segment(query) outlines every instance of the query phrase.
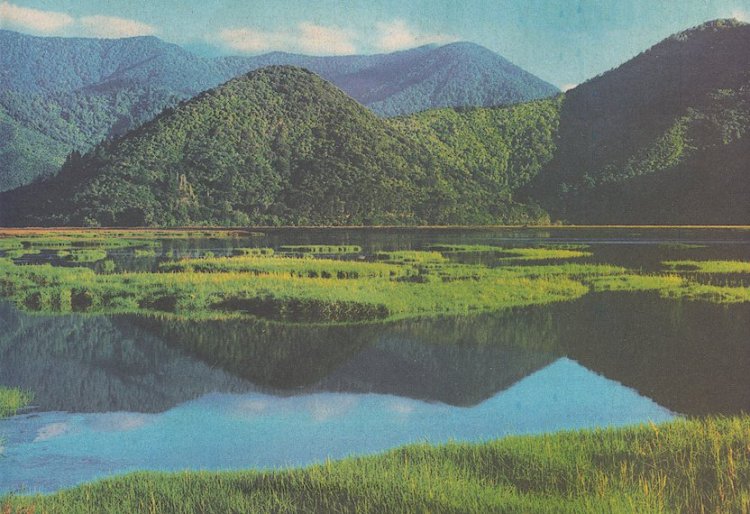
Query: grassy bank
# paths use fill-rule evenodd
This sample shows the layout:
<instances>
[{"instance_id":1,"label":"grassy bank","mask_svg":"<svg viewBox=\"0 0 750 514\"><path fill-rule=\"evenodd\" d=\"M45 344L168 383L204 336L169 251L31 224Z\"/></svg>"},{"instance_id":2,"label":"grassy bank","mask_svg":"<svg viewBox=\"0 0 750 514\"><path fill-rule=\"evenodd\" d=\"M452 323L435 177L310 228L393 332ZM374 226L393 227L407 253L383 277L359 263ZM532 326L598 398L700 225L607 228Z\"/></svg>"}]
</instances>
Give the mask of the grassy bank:
<instances>
[{"instance_id":1,"label":"grassy bank","mask_svg":"<svg viewBox=\"0 0 750 514\"><path fill-rule=\"evenodd\" d=\"M418 445L395 450L379 456L349 459L308 468L276 472L179 473L175 474L139 473L89 484L48 496L7 498L0 501L4 513L95 513L290 512L555 512L583 513L624 512L654 513L659 512L748 512L750 508L750 420L749 416L673 422L663 425L534 436L512 437L483 444Z\"/></svg>"}]
</instances>

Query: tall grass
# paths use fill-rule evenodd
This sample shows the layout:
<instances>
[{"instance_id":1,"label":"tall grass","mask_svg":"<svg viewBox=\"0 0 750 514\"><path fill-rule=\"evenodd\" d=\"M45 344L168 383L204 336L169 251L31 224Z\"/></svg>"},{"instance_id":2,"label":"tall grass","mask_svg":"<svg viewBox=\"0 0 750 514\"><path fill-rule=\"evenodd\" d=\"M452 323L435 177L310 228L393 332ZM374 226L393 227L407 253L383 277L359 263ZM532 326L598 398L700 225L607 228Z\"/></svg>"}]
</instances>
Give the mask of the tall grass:
<instances>
[{"instance_id":1,"label":"tall grass","mask_svg":"<svg viewBox=\"0 0 750 514\"><path fill-rule=\"evenodd\" d=\"M749 416L676 421L667 424L532 436L511 437L482 444L454 443L437 447L421 444L394 450L379 456L347 459L306 468L273 472L226 472L138 473L96 482L46 496L27 497L12 496L0 501L4 513L89 513L338 512L382 513L387 512L642 513L673 512L698 513L741 513L750 511L750 420Z\"/></svg>"},{"instance_id":2,"label":"tall grass","mask_svg":"<svg viewBox=\"0 0 750 514\"><path fill-rule=\"evenodd\" d=\"M0 418L11 416L17 413L17 411L26 406L31 402L33 395L30 393L17 388L9 388L0 386Z\"/></svg>"}]
</instances>

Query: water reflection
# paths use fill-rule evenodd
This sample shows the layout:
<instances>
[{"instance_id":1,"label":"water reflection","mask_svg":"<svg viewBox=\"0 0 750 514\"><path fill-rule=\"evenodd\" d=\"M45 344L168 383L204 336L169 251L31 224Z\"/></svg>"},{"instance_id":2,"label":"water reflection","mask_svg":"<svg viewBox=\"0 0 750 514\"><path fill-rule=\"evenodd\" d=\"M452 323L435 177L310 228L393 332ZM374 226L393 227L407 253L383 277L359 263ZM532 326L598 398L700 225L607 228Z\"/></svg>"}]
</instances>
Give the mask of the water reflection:
<instances>
[{"instance_id":1,"label":"water reflection","mask_svg":"<svg viewBox=\"0 0 750 514\"><path fill-rule=\"evenodd\" d=\"M653 294L610 293L586 297L575 303L575 307L560 304L552 308L554 317L560 321L557 327L561 349L586 366L608 377L621 382L675 411L693 415L750 413L750 304L720 305L703 302L664 300Z\"/></svg>"},{"instance_id":2,"label":"water reflection","mask_svg":"<svg viewBox=\"0 0 750 514\"><path fill-rule=\"evenodd\" d=\"M323 391L349 393L378 393L461 406L476 405L560 357L569 356L594 371L626 385L677 413L698 414L750 412L750 344L750 305L718 305L702 302L665 300L651 294L606 293L549 306L525 308L466 318L427 319L353 326L308 326L244 320L206 322L133 317L53 316L28 315L7 304L0 304L0 384L33 390L39 410L82 412L130 411L160 412L209 392L238 392L259 391L285 396Z\"/></svg>"},{"instance_id":3,"label":"water reflection","mask_svg":"<svg viewBox=\"0 0 750 514\"><path fill-rule=\"evenodd\" d=\"M198 322L134 318L133 322L152 331L171 345L189 351L212 365L220 367L263 387L276 389L283 394L320 390L348 392L376 392L459 405L470 405L485 399L553 360L555 356L556 340L552 330L551 314L541 309L505 312L467 318L458 317L348 326L322 326L288 325L264 321L237 320L216 322Z\"/></svg>"},{"instance_id":4,"label":"water reflection","mask_svg":"<svg viewBox=\"0 0 750 514\"><path fill-rule=\"evenodd\" d=\"M240 392L257 390L255 386L219 368L212 367L169 346L154 336L127 323L101 316L42 316L23 313L7 303L0 303L0 385L18 387L34 392L34 403L38 410L61 410L77 412L97 412L117 410L158 412L211 391Z\"/></svg>"},{"instance_id":5,"label":"water reflection","mask_svg":"<svg viewBox=\"0 0 750 514\"><path fill-rule=\"evenodd\" d=\"M453 440L482 440L514 433L532 433L598 426L611 426L671 419L672 413L632 390L591 371L564 357L530 375L487 400L468 408L379 394L319 393L284 397L255 393L239 395L211 394L159 414L112 413L70 414L56 412L18 416L0 422L0 431L9 435L4 459L0 459L0 491L49 491L112 474L137 469L161 470L263 468L303 465L353 454L367 454L418 441L438 443Z\"/></svg>"}]
</instances>

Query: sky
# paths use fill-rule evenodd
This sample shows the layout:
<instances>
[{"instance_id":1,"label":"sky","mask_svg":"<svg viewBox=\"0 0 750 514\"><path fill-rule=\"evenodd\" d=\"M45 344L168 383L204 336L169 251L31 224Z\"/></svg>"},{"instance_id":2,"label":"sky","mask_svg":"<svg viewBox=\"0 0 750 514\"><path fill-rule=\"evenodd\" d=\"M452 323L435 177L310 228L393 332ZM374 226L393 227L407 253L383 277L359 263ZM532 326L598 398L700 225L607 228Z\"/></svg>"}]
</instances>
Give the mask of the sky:
<instances>
[{"instance_id":1,"label":"sky","mask_svg":"<svg viewBox=\"0 0 750 514\"><path fill-rule=\"evenodd\" d=\"M716 18L734 18L750 22L750 0L364 0L0 0L0 28L45 36L111 37L153 35L204 55L250 55L279 50L316 55L337 55L390 52L432 43L446 44L455 41L469 41L485 46L539 77L565 89L617 66L671 34Z\"/></svg>"}]
</instances>

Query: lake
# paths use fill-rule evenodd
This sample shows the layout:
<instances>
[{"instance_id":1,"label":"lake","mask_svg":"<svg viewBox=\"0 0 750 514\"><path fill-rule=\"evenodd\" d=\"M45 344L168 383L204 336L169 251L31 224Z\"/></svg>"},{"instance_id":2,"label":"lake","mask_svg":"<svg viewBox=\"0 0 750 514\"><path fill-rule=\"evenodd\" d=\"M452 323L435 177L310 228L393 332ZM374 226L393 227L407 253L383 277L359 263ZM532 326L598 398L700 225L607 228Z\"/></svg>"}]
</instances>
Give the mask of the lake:
<instances>
[{"instance_id":1,"label":"lake","mask_svg":"<svg viewBox=\"0 0 750 514\"><path fill-rule=\"evenodd\" d=\"M0 301L0 386L19 387L34 392L34 404L14 417L1 420L0 492L49 492L95 479L134 470L281 468L382 451L413 442L481 441L510 435L666 421L678 416L750 412L750 303L728 304L665 298L653 291L606 291L548 304L507 308L494 312L342 324L286 323L262 318L188 319L130 314L40 313L21 310L9 300ZM169 258L231 255L236 248L275 248L287 245L355 245L362 248L356 255L336 257L354 260L383 251L423 250L431 244L480 245L521 248L545 245L586 248L590 253L579 262L624 266L645 274L663 271L663 261L749 260L750 231L730 229L557 228L517 229L278 229L240 238L164 239L155 251L138 254L128 248L108 250L108 258L120 271L154 271ZM700 273L688 268L678 272L699 283L749 287L747 273ZM16 264L49 262L57 266L72 266L50 249L16 257ZM478 254L451 255L455 263L481 263L487 266L516 265ZM85 264L97 270L102 262Z\"/></svg>"}]
</instances>

